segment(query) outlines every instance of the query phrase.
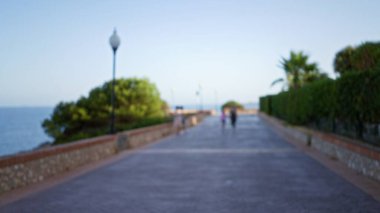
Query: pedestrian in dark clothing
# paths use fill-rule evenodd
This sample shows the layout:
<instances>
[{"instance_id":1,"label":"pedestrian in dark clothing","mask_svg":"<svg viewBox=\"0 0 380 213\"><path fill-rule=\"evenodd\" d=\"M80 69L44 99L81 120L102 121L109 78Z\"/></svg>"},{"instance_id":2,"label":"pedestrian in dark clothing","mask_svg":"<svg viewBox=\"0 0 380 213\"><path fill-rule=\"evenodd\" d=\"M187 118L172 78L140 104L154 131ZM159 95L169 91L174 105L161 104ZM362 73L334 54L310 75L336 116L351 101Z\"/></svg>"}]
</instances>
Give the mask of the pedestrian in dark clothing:
<instances>
[{"instance_id":1,"label":"pedestrian in dark clothing","mask_svg":"<svg viewBox=\"0 0 380 213\"><path fill-rule=\"evenodd\" d=\"M237 111L235 107L234 107L230 109L230 119L232 127L235 128L237 119Z\"/></svg>"}]
</instances>

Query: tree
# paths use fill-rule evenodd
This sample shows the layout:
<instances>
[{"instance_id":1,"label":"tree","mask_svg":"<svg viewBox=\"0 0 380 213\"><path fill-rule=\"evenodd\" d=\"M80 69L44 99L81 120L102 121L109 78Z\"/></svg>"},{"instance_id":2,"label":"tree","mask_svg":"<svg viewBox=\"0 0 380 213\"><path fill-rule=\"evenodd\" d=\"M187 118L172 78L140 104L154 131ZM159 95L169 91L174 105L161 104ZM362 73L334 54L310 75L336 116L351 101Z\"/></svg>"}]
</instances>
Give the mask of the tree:
<instances>
[{"instance_id":1,"label":"tree","mask_svg":"<svg viewBox=\"0 0 380 213\"><path fill-rule=\"evenodd\" d=\"M334 70L341 75L345 75L346 73L357 72L365 72L377 70L380 70L380 42L366 42L362 44L355 47L349 46L339 51L336 55L334 59Z\"/></svg>"},{"instance_id":2,"label":"tree","mask_svg":"<svg viewBox=\"0 0 380 213\"><path fill-rule=\"evenodd\" d=\"M365 42L357 47L354 52L352 59L353 66L353 70L355 70L361 72L365 72L377 70L380 70L380 42Z\"/></svg>"},{"instance_id":3,"label":"tree","mask_svg":"<svg viewBox=\"0 0 380 213\"><path fill-rule=\"evenodd\" d=\"M107 134L110 122L112 81L109 81L98 87L92 89L87 97L81 97L77 102L61 102L55 108L51 117L43 122L43 127L46 133L55 139L55 143L59 143L102 134ZM166 116L166 109L167 105L161 98L156 86L145 79L129 78L131 79L120 79L116 80L115 91L115 104L116 130L123 130L138 126L142 123L150 123L146 121L156 121L163 120Z\"/></svg>"},{"instance_id":4,"label":"tree","mask_svg":"<svg viewBox=\"0 0 380 213\"><path fill-rule=\"evenodd\" d=\"M280 62L281 68L285 71L286 79L282 78L277 79L272 82L271 86L281 82L286 82L286 87L296 89L304 85L315 81L321 79L328 78L327 74L323 73L320 73L317 63L308 63L309 56L305 54L301 51L299 52L295 52L291 51L289 59L283 58Z\"/></svg>"},{"instance_id":5,"label":"tree","mask_svg":"<svg viewBox=\"0 0 380 213\"><path fill-rule=\"evenodd\" d=\"M355 50L352 46L348 46L341 50L337 53L336 54L334 61L334 68L335 72L339 73L340 75L344 74L353 70L353 62L352 60L353 54Z\"/></svg>"},{"instance_id":6,"label":"tree","mask_svg":"<svg viewBox=\"0 0 380 213\"><path fill-rule=\"evenodd\" d=\"M241 110L244 109L244 106L238 102L233 100L229 100L231 101L228 101L222 105L222 109L236 108Z\"/></svg>"}]
</instances>

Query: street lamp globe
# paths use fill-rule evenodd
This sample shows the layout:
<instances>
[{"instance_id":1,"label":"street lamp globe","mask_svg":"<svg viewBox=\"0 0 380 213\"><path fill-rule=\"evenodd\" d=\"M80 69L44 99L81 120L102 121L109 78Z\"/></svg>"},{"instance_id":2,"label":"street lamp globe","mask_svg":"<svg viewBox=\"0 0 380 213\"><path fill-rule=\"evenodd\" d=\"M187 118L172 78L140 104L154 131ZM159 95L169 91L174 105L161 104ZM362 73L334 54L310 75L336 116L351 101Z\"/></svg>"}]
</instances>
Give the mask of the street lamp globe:
<instances>
[{"instance_id":1,"label":"street lamp globe","mask_svg":"<svg viewBox=\"0 0 380 213\"><path fill-rule=\"evenodd\" d=\"M118 35L117 36L117 32L115 28L114 31L109 40L111 47L115 53L120 44L120 39Z\"/></svg>"}]
</instances>

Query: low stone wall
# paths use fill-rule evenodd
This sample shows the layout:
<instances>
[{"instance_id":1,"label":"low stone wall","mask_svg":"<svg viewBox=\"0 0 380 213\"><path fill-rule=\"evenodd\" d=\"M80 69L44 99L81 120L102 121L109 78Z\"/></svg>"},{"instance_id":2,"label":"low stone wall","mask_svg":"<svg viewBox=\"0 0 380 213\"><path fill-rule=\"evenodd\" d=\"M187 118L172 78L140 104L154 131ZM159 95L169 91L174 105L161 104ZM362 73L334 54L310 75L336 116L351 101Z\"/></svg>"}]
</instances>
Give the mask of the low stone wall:
<instances>
[{"instance_id":1,"label":"low stone wall","mask_svg":"<svg viewBox=\"0 0 380 213\"><path fill-rule=\"evenodd\" d=\"M342 162L352 169L376 180L380 182L380 149L376 147L357 141L333 134L322 132L301 127L296 127L285 124L284 122L269 116L263 113L259 113L259 116L287 136L295 139L295 141L300 142L307 146L314 148L325 154Z\"/></svg>"},{"instance_id":2,"label":"low stone wall","mask_svg":"<svg viewBox=\"0 0 380 213\"><path fill-rule=\"evenodd\" d=\"M18 188L42 181L45 179L58 174L98 160L103 159L112 155L116 152L116 148L114 144L115 136L104 136L80 141L70 144L56 146L44 149L2 158L0 160L0 194L10 190Z\"/></svg>"},{"instance_id":3,"label":"low stone wall","mask_svg":"<svg viewBox=\"0 0 380 213\"><path fill-rule=\"evenodd\" d=\"M117 151L121 151L125 149L132 149L140 147L167 136L173 133L174 131L173 126L171 123L168 123L164 124L148 127L122 132L118 134L117 147Z\"/></svg>"},{"instance_id":4,"label":"low stone wall","mask_svg":"<svg viewBox=\"0 0 380 213\"><path fill-rule=\"evenodd\" d=\"M157 125L123 132L113 135L111 135L82 140L67 144L59 145L25 153L17 154L0 158L0 194L18 188L39 182L51 177L93 162L110 157L124 150L140 147L176 132L171 123ZM208 115L203 113L191 116L186 120L186 127L190 127L199 123Z\"/></svg>"}]
</instances>

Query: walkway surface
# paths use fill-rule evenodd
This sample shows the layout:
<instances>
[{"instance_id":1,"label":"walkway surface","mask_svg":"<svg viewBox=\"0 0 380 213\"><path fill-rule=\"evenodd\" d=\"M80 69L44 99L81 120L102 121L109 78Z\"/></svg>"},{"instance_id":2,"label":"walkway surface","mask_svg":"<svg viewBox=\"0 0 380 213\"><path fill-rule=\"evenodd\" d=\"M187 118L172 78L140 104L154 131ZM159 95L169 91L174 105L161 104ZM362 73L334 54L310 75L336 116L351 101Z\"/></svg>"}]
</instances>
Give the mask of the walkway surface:
<instances>
[{"instance_id":1,"label":"walkway surface","mask_svg":"<svg viewBox=\"0 0 380 213\"><path fill-rule=\"evenodd\" d=\"M205 212L209 213L240 212L292 212L380 212L380 204L371 197L283 140L256 116L243 116L239 118L237 129L233 130L229 126L222 130L217 118L213 117L207 119L200 125L178 136L169 138L127 155L123 159L43 191L34 194L0 208L0 212L127 212L138 213L143 212L184 213Z\"/></svg>"}]
</instances>

